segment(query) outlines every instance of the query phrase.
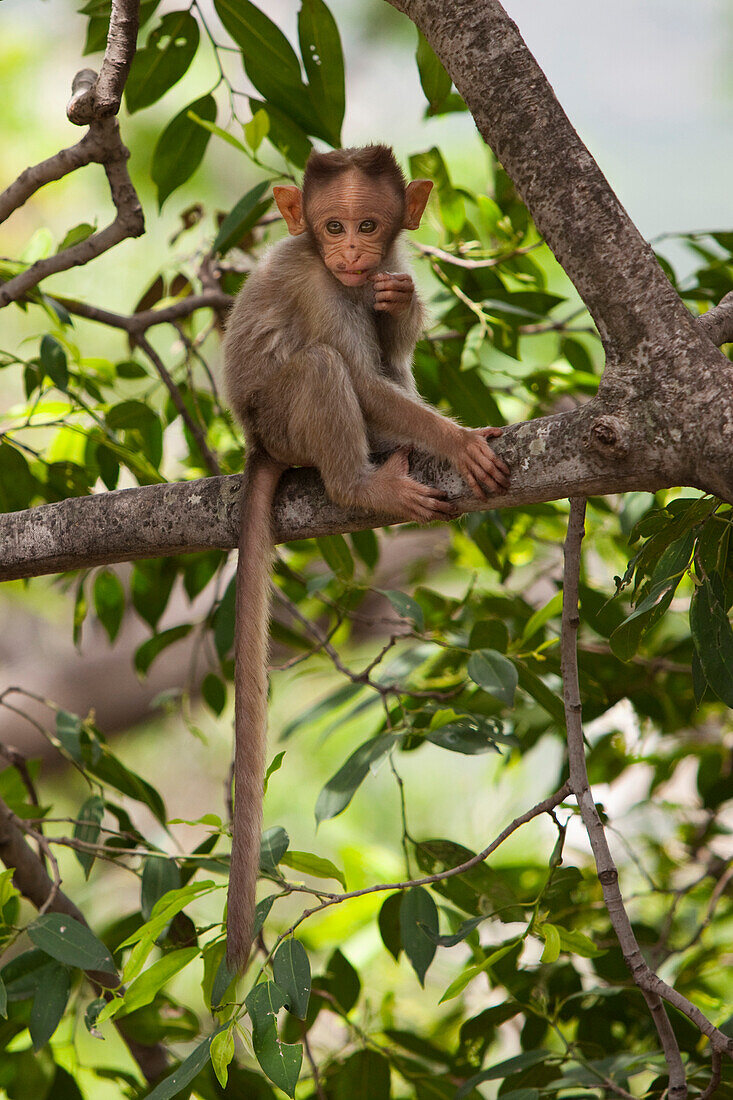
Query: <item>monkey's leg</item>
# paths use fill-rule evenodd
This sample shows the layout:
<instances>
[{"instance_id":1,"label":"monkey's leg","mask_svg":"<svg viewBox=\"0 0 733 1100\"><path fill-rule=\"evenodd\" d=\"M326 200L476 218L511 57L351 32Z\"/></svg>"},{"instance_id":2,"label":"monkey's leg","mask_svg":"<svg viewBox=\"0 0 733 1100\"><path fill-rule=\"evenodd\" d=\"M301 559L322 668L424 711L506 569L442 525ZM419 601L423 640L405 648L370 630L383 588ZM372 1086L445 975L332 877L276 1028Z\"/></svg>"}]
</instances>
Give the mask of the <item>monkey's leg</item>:
<instances>
[{"instance_id":1,"label":"monkey's leg","mask_svg":"<svg viewBox=\"0 0 733 1100\"><path fill-rule=\"evenodd\" d=\"M314 345L299 352L279 372L265 400L258 402L257 430L273 457L292 465L312 465L319 469L329 496L334 502L423 522L454 515L454 510L439 491L421 484L409 476L405 450L393 454L381 467L370 463L365 421L348 369L339 353L327 345Z\"/></svg>"}]
</instances>

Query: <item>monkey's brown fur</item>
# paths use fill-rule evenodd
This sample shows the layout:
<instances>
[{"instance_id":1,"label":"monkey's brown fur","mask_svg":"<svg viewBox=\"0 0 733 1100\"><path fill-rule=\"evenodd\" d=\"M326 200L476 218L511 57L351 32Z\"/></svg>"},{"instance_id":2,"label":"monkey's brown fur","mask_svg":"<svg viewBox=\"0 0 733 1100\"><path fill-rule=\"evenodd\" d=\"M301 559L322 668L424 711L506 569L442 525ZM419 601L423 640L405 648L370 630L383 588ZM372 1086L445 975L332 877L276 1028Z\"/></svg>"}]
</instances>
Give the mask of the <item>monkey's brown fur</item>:
<instances>
[{"instance_id":1,"label":"monkey's brown fur","mask_svg":"<svg viewBox=\"0 0 733 1100\"><path fill-rule=\"evenodd\" d=\"M268 599L272 547L271 504L282 467L293 465L317 466L330 497L337 503L361 507L424 522L453 514L440 493L411 479L408 473L406 446L419 444L451 460L477 494L506 485L507 468L490 450L485 437L500 434L498 429L465 430L421 401L412 378L412 356L425 313L408 275L401 274L407 267L397 236L403 227L417 228L431 186L418 180L405 190L404 178L387 146L373 146L311 156L302 194L294 188L275 188L276 199L293 236L276 244L246 283L233 306L225 342L225 377L231 404L245 431L247 449L237 587L234 834L228 897L227 954L230 967L244 967L250 951L258 869L266 738ZM370 453L402 448L377 467L370 460Z\"/></svg>"}]
</instances>

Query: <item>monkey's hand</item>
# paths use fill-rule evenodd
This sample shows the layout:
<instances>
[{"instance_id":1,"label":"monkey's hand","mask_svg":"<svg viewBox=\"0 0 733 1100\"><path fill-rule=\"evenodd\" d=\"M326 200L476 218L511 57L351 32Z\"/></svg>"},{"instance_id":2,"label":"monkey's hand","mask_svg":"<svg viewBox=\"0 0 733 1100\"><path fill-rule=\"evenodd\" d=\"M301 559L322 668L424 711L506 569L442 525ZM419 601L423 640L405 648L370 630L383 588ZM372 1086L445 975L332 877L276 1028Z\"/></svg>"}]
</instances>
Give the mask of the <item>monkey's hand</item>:
<instances>
[{"instance_id":1,"label":"monkey's hand","mask_svg":"<svg viewBox=\"0 0 733 1100\"><path fill-rule=\"evenodd\" d=\"M481 499L486 499L490 492L500 492L509 486L509 467L488 445L487 438L500 436L502 432L501 428L490 427L475 429L459 428L456 449L448 455L452 463L471 488L475 496Z\"/></svg>"},{"instance_id":2,"label":"monkey's hand","mask_svg":"<svg viewBox=\"0 0 733 1100\"><path fill-rule=\"evenodd\" d=\"M403 312L408 309L412 302L415 290L414 283L411 276L406 273L377 272L372 278L375 296L374 307L376 311L382 311L395 315Z\"/></svg>"}]
</instances>

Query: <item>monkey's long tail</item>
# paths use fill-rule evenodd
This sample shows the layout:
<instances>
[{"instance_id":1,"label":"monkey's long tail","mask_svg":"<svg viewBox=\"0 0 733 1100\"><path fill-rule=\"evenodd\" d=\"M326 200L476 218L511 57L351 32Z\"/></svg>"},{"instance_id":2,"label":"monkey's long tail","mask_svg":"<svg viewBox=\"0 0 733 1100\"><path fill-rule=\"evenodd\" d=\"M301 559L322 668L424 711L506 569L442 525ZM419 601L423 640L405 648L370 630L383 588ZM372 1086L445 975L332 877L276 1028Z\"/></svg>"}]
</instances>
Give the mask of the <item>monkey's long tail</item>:
<instances>
[{"instance_id":1,"label":"monkey's long tail","mask_svg":"<svg viewBox=\"0 0 733 1100\"><path fill-rule=\"evenodd\" d=\"M235 671L235 746L233 836L227 910L227 963L231 969L241 970L246 964L251 947L259 865L263 791L266 756L267 705L267 671L269 640L269 600L271 560L273 552L272 507L275 489L283 468L261 451L253 448L247 458L242 487L241 522L236 594Z\"/></svg>"}]
</instances>

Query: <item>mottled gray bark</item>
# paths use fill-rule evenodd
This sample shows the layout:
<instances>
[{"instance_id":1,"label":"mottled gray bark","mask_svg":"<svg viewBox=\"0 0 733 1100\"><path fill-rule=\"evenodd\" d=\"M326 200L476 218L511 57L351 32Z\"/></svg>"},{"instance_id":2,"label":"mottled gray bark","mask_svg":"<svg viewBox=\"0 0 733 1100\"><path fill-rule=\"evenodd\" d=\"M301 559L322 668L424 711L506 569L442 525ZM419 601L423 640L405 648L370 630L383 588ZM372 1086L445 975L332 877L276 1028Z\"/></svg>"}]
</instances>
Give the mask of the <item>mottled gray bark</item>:
<instances>
[{"instance_id":1,"label":"mottled gray bark","mask_svg":"<svg viewBox=\"0 0 733 1100\"><path fill-rule=\"evenodd\" d=\"M527 205L541 233L576 286L596 322L606 351L607 363L595 408L596 414L616 416L628 426L628 463L641 469L662 467L672 483L698 485L730 500L733 493L733 372L730 362L718 352L667 281L648 244L642 238L560 106L551 87L499 0L388 0L417 24L443 63L470 110L481 133L507 171Z\"/></svg>"},{"instance_id":2,"label":"mottled gray bark","mask_svg":"<svg viewBox=\"0 0 733 1100\"><path fill-rule=\"evenodd\" d=\"M123 490L70 499L21 512L0 515L0 580L34 576L101 564L214 548L232 549L238 542L241 477L229 476ZM576 412L564 413L507 428L503 438L492 442L513 468L510 491L480 503L468 496L460 479L447 465L425 455L416 455L411 466L420 480L443 487L461 511L512 506L564 497L657 488L675 483L675 478L665 478L659 454L642 470L626 456L634 444L625 424L592 416L589 405ZM274 517L276 541L281 542L384 525L391 519L336 506L328 499L316 470L295 469L284 472L276 495Z\"/></svg>"}]
</instances>

